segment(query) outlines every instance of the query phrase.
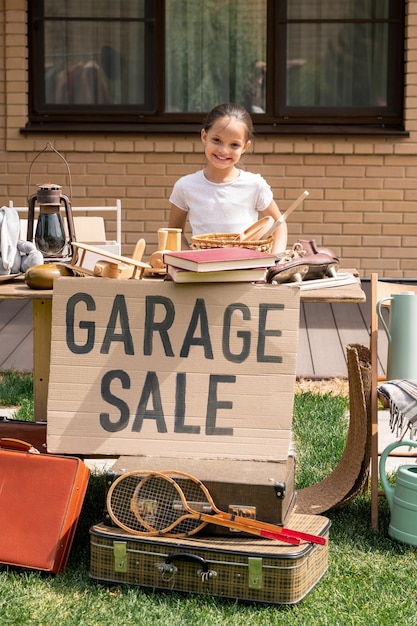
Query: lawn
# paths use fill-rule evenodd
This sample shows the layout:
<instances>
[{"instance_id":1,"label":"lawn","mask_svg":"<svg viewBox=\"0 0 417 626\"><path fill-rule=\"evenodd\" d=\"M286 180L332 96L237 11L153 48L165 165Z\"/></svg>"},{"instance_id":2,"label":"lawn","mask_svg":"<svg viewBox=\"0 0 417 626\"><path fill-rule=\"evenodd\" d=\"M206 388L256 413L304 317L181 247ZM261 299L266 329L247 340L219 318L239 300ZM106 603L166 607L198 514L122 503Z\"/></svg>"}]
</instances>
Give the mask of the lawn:
<instances>
[{"instance_id":1,"label":"lawn","mask_svg":"<svg viewBox=\"0 0 417 626\"><path fill-rule=\"evenodd\" d=\"M224 601L211 597L148 592L132 586L115 587L97 584L89 579L89 526L101 520L105 491L105 477L95 473L91 478L68 566L65 571L57 576L0 566L0 625L51 626L178 625L224 626L245 624L253 626L287 625L296 626L343 626L348 625L391 626L395 624L415 626L417 622L416 601L417 591L416 548L393 541L388 537L389 511L385 499L380 500L380 531L375 533L370 527L370 499L368 494L362 495L343 508L327 514L332 523L330 532L328 572L311 593L300 604L293 606L248 605L238 602ZM330 393L318 394L309 391L296 394L294 413L294 430L298 450L296 479L298 488L311 484L323 477L334 467L342 452L347 428L347 398Z\"/></svg>"}]
</instances>

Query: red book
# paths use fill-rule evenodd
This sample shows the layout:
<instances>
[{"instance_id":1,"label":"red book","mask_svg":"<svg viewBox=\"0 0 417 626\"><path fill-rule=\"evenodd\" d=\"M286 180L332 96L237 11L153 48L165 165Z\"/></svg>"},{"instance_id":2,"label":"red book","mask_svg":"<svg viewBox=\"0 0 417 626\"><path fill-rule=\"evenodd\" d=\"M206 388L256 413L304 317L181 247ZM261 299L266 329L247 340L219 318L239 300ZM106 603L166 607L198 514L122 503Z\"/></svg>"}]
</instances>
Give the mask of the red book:
<instances>
[{"instance_id":1,"label":"red book","mask_svg":"<svg viewBox=\"0 0 417 626\"><path fill-rule=\"evenodd\" d=\"M276 256L273 254L250 249L248 248L233 247L229 248L214 248L199 250L189 250L169 252L165 252L163 258L164 263L178 268L198 272L204 272L237 269L266 268L275 264Z\"/></svg>"}]
</instances>

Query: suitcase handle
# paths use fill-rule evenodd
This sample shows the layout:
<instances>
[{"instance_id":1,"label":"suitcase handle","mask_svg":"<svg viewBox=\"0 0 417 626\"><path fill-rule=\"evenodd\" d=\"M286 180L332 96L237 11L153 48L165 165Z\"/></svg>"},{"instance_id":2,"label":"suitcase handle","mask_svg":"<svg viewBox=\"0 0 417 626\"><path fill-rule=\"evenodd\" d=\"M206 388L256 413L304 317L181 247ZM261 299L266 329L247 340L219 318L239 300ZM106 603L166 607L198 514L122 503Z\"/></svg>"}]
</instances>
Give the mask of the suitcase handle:
<instances>
[{"instance_id":1,"label":"suitcase handle","mask_svg":"<svg viewBox=\"0 0 417 626\"><path fill-rule=\"evenodd\" d=\"M202 582L205 582L211 578L217 576L217 572L209 569L209 564L204 558L197 555L180 552L167 555L164 563L157 563L156 566L162 573L162 579L166 582L173 579L177 571L176 566L172 563L175 561L191 562L200 566L200 568L197 572L197 575L201 577Z\"/></svg>"},{"instance_id":2,"label":"suitcase handle","mask_svg":"<svg viewBox=\"0 0 417 626\"><path fill-rule=\"evenodd\" d=\"M193 562L199 565L203 574L209 574L209 565L207 561L202 557L187 553L180 553L175 553L168 556L165 560L165 564L169 565L174 561L180 561Z\"/></svg>"},{"instance_id":3,"label":"suitcase handle","mask_svg":"<svg viewBox=\"0 0 417 626\"><path fill-rule=\"evenodd\" d=\"M0 438L0 448L4 448L10 450L23 451L36 454L40 454L39 450L36 449L32 444L25 441L13 438Z\"/></svg>"}]
</instances>

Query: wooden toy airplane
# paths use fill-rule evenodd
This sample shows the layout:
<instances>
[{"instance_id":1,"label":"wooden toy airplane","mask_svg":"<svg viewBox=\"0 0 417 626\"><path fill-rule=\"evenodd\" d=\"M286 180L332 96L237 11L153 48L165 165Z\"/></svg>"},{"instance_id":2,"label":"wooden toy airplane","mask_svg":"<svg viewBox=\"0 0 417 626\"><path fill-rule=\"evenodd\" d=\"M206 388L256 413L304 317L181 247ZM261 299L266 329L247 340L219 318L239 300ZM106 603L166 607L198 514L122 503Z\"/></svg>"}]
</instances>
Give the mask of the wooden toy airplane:
<instances>
[{"instance_id":1,"label":"wooden toy airplane","mask_svg":"<svg viewBox=\"0 0 417 626\"><path fill-rule=\"evenodd\" d=\"M86 275L117 278L142 279L146 269L151 269L150 265L140 260L143 255L145 247L145 239L140 239L137 243L132 257L131 258L115 254L97 247L88 244L77 242L70 242L74 252L72 261L70 266L81 273L85 273ZM98 260L93 271L83 267L85 256L88 251L106 259L110 259L114 263Z\"/></svg>"}]
</instances>

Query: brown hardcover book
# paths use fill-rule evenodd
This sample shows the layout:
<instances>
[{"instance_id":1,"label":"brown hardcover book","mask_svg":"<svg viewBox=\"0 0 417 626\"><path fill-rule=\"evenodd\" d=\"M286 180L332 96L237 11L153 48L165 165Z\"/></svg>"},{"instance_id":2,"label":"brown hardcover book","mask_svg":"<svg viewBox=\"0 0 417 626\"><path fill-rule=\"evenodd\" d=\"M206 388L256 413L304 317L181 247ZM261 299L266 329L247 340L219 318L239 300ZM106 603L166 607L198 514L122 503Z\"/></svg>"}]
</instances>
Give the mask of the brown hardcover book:
<instances>
[{"instance_id":1,"label":"brown hardcover book","mask_svg":"<svg viewBox=\"0 0 417 626\"><path fill-rule=\"evenodd\" d=\"M264 282L266 269L262 268L236 269L205 272L198 272L182 269L172 266L167 266L167 274L174 282L178 283L219 282Z\"/></svg>"}]
</instances>

